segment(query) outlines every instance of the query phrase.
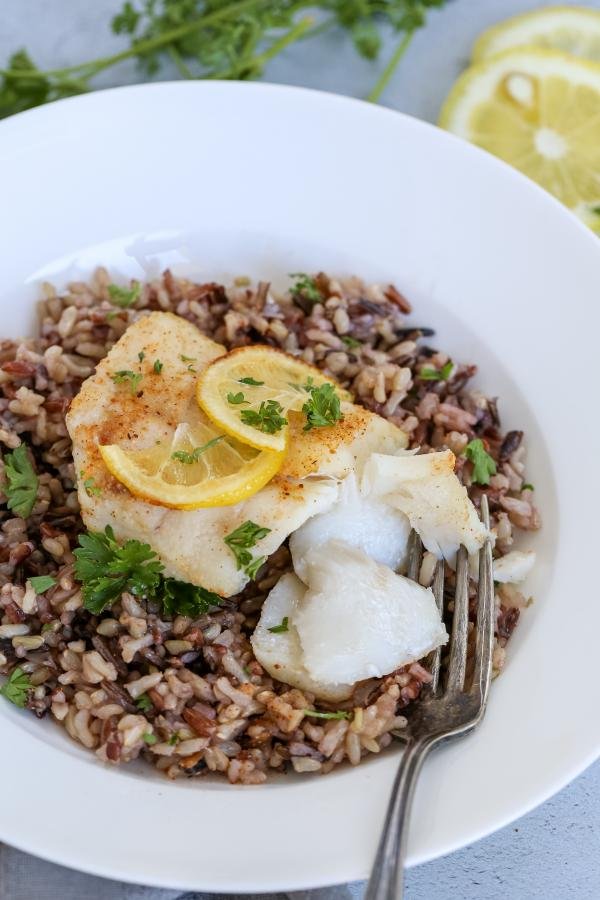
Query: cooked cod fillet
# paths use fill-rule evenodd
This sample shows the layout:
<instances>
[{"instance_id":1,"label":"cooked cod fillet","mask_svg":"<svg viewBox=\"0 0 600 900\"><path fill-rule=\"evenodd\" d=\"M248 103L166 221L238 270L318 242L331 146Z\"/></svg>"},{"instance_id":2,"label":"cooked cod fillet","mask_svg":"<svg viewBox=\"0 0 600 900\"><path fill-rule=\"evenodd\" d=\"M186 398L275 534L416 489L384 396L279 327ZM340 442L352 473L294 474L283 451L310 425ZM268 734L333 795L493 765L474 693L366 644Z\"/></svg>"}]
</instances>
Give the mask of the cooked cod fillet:
<instances>
[{"instance_id":1,"label":"cooked cod fillet","mask_svg":"<svg viewBox=\"0 0 600 900\"><path fill-rule=\"evenodd\" d=\"M382 418L353 404L344 404L344 419L335 426L304 432L301 416L290 416L290 450L281 471L267 486L245 502L232 506L187 511L168 509L136 498L106 470L98 449L98 444L116 444L132 450L153 448L157 440L168 441L180 422L193 421L199 414L195 399L197 373L226 349L202 335L194 325L170 313L153 312L132 324L74 398L67 419L79 484L78 490L83 520L90 530L99 531L111 524L118 540L135 539L148 543L160 557L167 575L205 587L225 597L240 592L248 577L236 568L235 558L223 539L247 520L272 529L253 549L255 556L268 556L310 517L330 508L338 498L341 480L354 470L359 478L370 452L392 453L406 445L406 434ZM128 384L115 385L110 375L127 370L144 375L133 395ZM82 482L91 477L101 493L89 496ZM160 375L153 373L154 360L159 358L163 365Z\"/></svg>"}]
</instances>

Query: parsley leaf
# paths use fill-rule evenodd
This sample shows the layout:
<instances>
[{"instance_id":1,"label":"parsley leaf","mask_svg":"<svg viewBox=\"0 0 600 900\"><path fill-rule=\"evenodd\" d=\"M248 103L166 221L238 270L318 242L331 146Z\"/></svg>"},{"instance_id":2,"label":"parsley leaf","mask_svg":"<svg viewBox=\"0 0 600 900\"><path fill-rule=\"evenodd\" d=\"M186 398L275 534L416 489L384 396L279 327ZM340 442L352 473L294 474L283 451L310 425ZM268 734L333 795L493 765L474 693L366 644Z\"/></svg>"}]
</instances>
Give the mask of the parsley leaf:
<instances>
[{"instance_id":1,"label":"parsley leaf","mask_svg":"<svg viewBox=\"0 0 600 900\"><path fill-rule=\"evenodd\" d=\"M251 426L264 433L273 434L281 430L283 426L287 424L287 419L282 416L283 408L279 402L274 400L262 401L258 411L252 410L242 410L240 416L243 423Z\"/></svg>"},{"instance_id":2,"label":"parsley leaf","mask_svg":"<svg viewBox=\"0 0 600 900\"><path fill-rule=\"evenodd\" d=\"M121 308L129 308L134 304L141 294L141 284L138 282L134 282L133 286L129 289L121 287L113 283L108 286L108 292L110 300L113 304Z\"/></svg>"},{"instance_id":3,"label":"parsley leaf","mask_svg":"<svg viewBox=\"0 0 600 900\"><path fill-rule=\"evenodd\" d=\"M464 456L473 463L472 482L484 485L488 485L490 481L490 476L495 474L497 470L496 464L491 455L487 453L481 439L478 438L471 441L465 448L463 452Z\"/></svg>"},{"instance_id":4,"label":"parsley leaf","mask_svg":"<svg viewBox=\"0 0 600 900\"><path fill-rule=\"evenodd\" d=\"M341 338L342 341L348 348L353 349L361 347L361 342L357 340L351 336L347 335L343 335Z\"/></svg>"},{"instance_id":5,"label":"parsley leaf","mask_svg":"<svg viewBox=\"0 0 600 900\"><path fill-rule=\"evenodd\" d=\"M138 353L138 359L140 363L142 363L145 357L145 353L143 350Z\"/></svg>"},{"instance_id":6,"label":"parsley leaf","mask_svg":"<svg viewBox=\"0 0 600 900\"><path fill-rule=\"evenodd\" d=\"M7 453L4 458L5 474L8 481L5 490L8 508L16 515L26 519L31 513L36 501L39 479L30 461L26 446L22 444L11 453Z\"/></svg>"},{"instance_id":7,"label":"parsley leaf","mask_svg":"<svg viewBox=\"0 0 600 900\"><path fill-rule=\"evenodd\" d=\"M13 670L4 684L0 689L0 694L16 706L22 708L26 706L28 694L32 687L29 677L20 666Z\"/></svg>"},{"instance_id":8,"label":"parsley leaf","mask_svg":"<svg viewBox=\"0 0 600 900\"><path fill-rule=\"evenodd\" d=\"M288 626L289 622L289 617L285 616L280 624L272 627L268 628L268 631L275 634L288 632L289 630Z\"/></svg>"},{"instance_id":9,"label":"parsley leaf","mask_svg":"<svg viewBox=\"0 0 600 900\"><path fill-rule=\"evenodd\" d=\"M157 358L154 362L153 366L153 370L155 374L160 374L163 368L163 363L158 359Z\"/></svg>"},{"instance_id":10,"label":"parsley leaf","mask_svg":"<svg viewBox=\"0 0 600 900\"><path fill-rule=\"evenodd\" d=\"M153 704L149 696L145 693L142 693L137 699L135 704L138 709L143 712L147 712L153 709Z\"/></svg>"},{"instance_id":11,"label":"parsley leaf","mask_svg":"<svg viewBox=\"0 0 600 900\"><path fill-rule=\"evenodd\" d=\"M326 383L318 387L311 387L309 391L311 396L303 405L302 410L306 415L307 421L303 431L308 431L315 427L331 426L343 418L341 411L340 400L332 383Z\"/></svg>"},{"instance_id":12,"label":"parsley leaf","mask_svg":"<svg viewBox=\"0 0 600 900\"><path fill-rule=\"evenodd\" d=\"M167 742L170 746L174 746L178 743L179 739L179 736L177 732L174 732L169 738Z\"/></svg>"},{"instance_id":13,"label":"parsley leaf","mask_svg":"<svg viewBox=\"0 0 600 900\"><path fill-rule=\"evenodd\" d=\"M262 381L258 381L251 377L245 377L237 380L238 382L246 385L255 386L261 386L266 383Z\"/></svg>"},{"instance_id":14,"label":"parsley leaf","mask_svg":"<svg viewBox=\"0 0 600 900\"><path fill-rule=\"evenodd\" d=\"M80 471L80 476L83 480L82 483L85 490L88 496L100 496L102 493L102 489L95 485L95 479L92 477L84 478L85 473L83 471Z\"/></svg>"},{"instance_id":15,"label":"parsley leaf","mask_svg":"<svg viewBox=\"0 0 600 900\"><path fill-rule=\"evenodd\" d=\"M48 575L44 575L40 576L35 576L28 579L36 594L41 594L57 584L56 579Z\"/></svg>"},{"instance_id":16,"label":"parsley leaf","mask_svg":"<svg viewBox=\"0 0 600 900\"><path fill-rule=\"evenodd\" d=\"M305 715L325 719L337 719L335 720L348 719L351 717L351 713L347 711L325 712L314 710L309 710L305 709L303 711Z\"/></svg>"},{"instance_id":17,"label":"parsley leaf","mask_svg":"<svg viewBox=\"0 0 600 900\"><path fill-rule=\"evenodd\" d=\"M76 578L82 583L82 590L85 608L93 613L98 614L118 600L125 590L137 596L154 596L159 585L163 565L149 545L131 539L121 546L116 540L113 529L107 525L104 532L91 532L79 535L79 548L74 550Z\"/></svg>"},{"instance_id":18,"label":"parsley leaf","mask_svg":"<svg viewBox=\"0 0 600 900\"><path fill-rule=\"evenodd\" d=\"M143 377L142 373L135 373L130 370L119 370L110 376L115 384L124 384L128 382L130 383L130 390L134 396L137 392L139 384Z\"/></svg>"},{"instance_id":19,"label":"parsley leaf","mask_svg":"<svg viewBox=\"0 0 600 900\"><path fill-rule=\"evenodd\" d=\"M194 585L171 578L163 579L161 598L164 612L169 616L182 615L193 617L202 615L219 606L222 600L220 596L199 586Z\"/></svg>"},{"instance_id":20,"label":"parsley leaf","mask_svg":"<svg viewBox=\"0 0 600 900\"><path fill-rule=\"evenodd\" d=\"M306 302L307 301L313 305L318 303L322 303L324 298L315 281L315 279L305 273L291 273L289 277L297 279L290 289L290 294L295 301Z\"/></svg>"},{"instance_id":21,"label":"parsley leaf","mask_svg":"<svg viewBox=\"0 0 600 900\"><path fill-rule=\"evenodd\" d=\"M530 483L523 483L521 487L521 491L527 490L531 491L535 491L534 485Z\"/></svg>"},{"instance_id":22,"label":"parsley leaf","mask_svg":"<svg viewBox=\"0 0 600 900\"><path fill-rule=\"evenodd\" d=\"M161 601L165 614L173 616L179 614L193 616L201 615L220 604L222 597L201 587L162 576L163 565L149 545L135 540L130 540L121 545L116 541L113 529L107 525L104 532L90 532L79 536L79 548L74 550L76 578L81 582L85 608L98 615L118 600L123 592L127 591L139 597L157 598Z\"/></svg>"},{"instance_id":23,"label":"parsley leaf","mask_svg":"<svg viewBox=\"0 0 600 900\"><path fill-rule=\"evenodd\" d=\"M437 369L430 367L423 367L417 376L422 380L429 381L443 381L448 379L453 369L453 363L450 359L441 369Z\"/></svg>"},{"instance_id":24,"label":"parsley leaf","mask_svg":"<svg viewBox=\"0 0 600 900\"><path fill-rule=\"evenodd\" d=\"M225 537L224 541L234 555L238 570L243 570L251 579L255 578L258 570L265 561L266 557L254 558L248 549L255 546L257 542L265 537L270 533L270 529L247 520L235 530Z\"/></svg>"},{"instance_id":25,"label":"parsley leaf","mask_svg":"<svg viewBox=\"0 0 600 900\"><path fill-rule=\"evenodd\" d=\"M185 363L192 363L196 361L196 357L188 357L182 354L180 354L180 360Z\"/></svg>"},{"instance_id":26,"label":"parsley leaf","mask_svg":"<svg viewBox=\"0 0 600 900\"><path fill-rule=\"evenodd\" d=\"M158 739L153 733L148 733L144 734L142 738L145 743L150 746L157 743Z\"/></svg>"},{"instance_id":27,"label":"parsley leaf","mask_svg":"<svg viewBox=\"0 0 600 900\"><path fill-rule=\"evenodd\" d=\"M227 401L232 405L249 404L249 401L245 400L243 392L239 392L235 394L231 392L227 392Z\"/></svg>"},{"instance_id":28,"label":"parsley leaf","mask_svg":"<svg viewBox=\"0 0 600 900\"><path fill-rule=\"evenodd\" d=\"M198 462L203 453L207 451L211 447L223 440L225 436L222 435L212 439L205 444L194 449L191 453L186 451L176 451L171 454L171 458L185 464L192 464Z\"/></svg>"}]
</instances>

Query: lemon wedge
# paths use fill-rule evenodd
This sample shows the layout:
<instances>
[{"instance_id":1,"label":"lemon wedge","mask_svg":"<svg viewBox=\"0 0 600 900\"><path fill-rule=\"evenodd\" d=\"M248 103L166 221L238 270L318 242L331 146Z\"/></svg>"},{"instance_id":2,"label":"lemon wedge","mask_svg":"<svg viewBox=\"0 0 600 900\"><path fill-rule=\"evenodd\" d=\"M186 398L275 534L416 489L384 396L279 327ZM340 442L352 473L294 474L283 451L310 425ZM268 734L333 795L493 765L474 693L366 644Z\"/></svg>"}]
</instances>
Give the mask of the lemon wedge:
<instances>
[{"instance_id":1,"label":"lemon wedge","mask_svg":"<svg viewBox=\"0 0 600 900\"><path fill-rule=\"evenodd\" d=\"M600 62L600 11L578 6L556 6L542 9L512 17L494 26L483 33L474 44L472 55L473 62L479 62L501 52L523 46L532 46L560 50L585 59Z\"/></svg>"},{"instance_id":2,"label":"lemon wedge","mask_svg":"<svg viewBox=\"0 0 600 900\"><path fill-rule=\"evenodd\" d=\"M265 346L254 346L237 349L211 363L200 375L197 384L197 399L201 408L223 432L254 448L281 452L285 450L288 431L288 414L301 411L309 397L311 387L319 387L327 383L335 384L334 380L326 377L318 369L281 351ZM336 385L337 395L346 400L350 395Z\"/></svg>"},{"instance_id":3,"label":"lemon wedge","mask_svg":"<svg viewBox=\"0 0 600 900\"><path fill-rule=\"evenodd\" d=\"M557 51L534 48L525 48L505 52L471 67L458 79L444 105L440 117L441 126L493 153L535 180L583 218L593 218L600 209L600 66Z\"/></svg>"},{"instance_id":4,"label":"lemon wedge","mask_svg":"<svg viewBox=\"0 0 600 900\"><path fill-rule=\"evenodd\" d=\"M171 442L158 444L146 450L131 450L115 445L99 446L103 461L113 476L128 488L133 495L148 502L171 508L187 510L199 508L234 505L257 493L278 471L285 459L285 452L262 451L246 446L217 430L199 415L197 422L178 424Z\"/></svg>"}]
</instances>

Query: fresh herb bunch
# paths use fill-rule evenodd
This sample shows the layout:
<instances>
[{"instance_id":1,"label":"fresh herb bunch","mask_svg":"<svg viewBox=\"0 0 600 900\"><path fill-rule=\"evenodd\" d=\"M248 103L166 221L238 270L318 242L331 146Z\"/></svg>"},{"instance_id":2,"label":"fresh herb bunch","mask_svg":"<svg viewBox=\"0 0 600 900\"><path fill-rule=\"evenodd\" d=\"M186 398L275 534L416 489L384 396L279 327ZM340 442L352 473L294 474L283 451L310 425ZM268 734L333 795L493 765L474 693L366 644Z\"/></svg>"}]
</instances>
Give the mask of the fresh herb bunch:
<instances>
[{"instance_id":1,"label":"fresh herb bunch","mask_svg":"<svg viewBox=\"0 0 600 900\"><path fill-rule=\"evenodd\" d=\"M158 73L166 59L173 62L183 78L255 78L261 75L266 64L292 43L328 28L341 28L349 33L358 52L368 59L376 59L381 48L383 27L391 28L402 35L400 42L368 99L377 100L391 77L414 31L423 25L428 9L442 7L447 0L322 0L312 3L307 0L128 0L111 22L113 33L129 38L129 46L117 53L65 67L46 71L40 71L24 48L13 54L4 68L0 68L0 118L55 100L90 91L96 75L127 59L136 58L144 74Z\"/></svg>"},{"instance_id":2,"label":"fresh herb bunch","mask_svg":"<svg viewBox=\"0 0 600 900\"><path fill-rule=\"evenodd\" d=\"M220 604L221 597L201 587L162 576L164 568L156 554L149 545L133 539L119 545L111 527L107 525L104 532L90 532L79 536L79 548L74 550L76 578L82 583L84 607L97 615L117 602L123 592L127 591L139 597L159 598L167 615L201 615Z\"/></svg>"}]
</instances>

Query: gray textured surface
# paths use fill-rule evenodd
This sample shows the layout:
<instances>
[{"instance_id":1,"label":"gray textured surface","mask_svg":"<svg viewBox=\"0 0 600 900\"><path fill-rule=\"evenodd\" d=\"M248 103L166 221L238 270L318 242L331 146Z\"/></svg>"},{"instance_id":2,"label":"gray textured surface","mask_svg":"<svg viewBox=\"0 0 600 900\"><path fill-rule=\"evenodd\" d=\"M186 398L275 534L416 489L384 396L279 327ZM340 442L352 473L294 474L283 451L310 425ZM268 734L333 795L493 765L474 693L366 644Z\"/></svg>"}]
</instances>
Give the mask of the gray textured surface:
<instances>
[{"instance_id":1,"label":"gray textured surface","mask_svg":"<svg viewBox=\"0 0 600 900\"><path fill-rule=\"evenodd\" d=\"M600 761L561 793L530 814L492 836L450 856L416 868L407 875L408 900L535 900L597 900L600 894ZM466 61L473 38L484 28L502 17L544 5L533 0L454 0L443 10L431 15L428 27L417 35L383 100L388 106L433 121L449 86ZM25 44L40 65L56 67L120 49L123 42L111 35L106 22L121 3L115 0L0 0L0 67L9 53ZM0 899L8 900L72 900L171 900L182 897L181 893L128 886L82 875L36 859L6 847L0 847ZM380 65L359 60L343 38L328 34L310 45L293 48L269 66L268 80L315 87L361 97L366 95L375 81ZM360 884L326 891L294 895L297 900L360 900L363 891ZM98 79L98 87L139 80L134 65L124 64ZM489 777L510 779L510 772L495 771ZM586 4L600 9L600 0ZM166 71L162 77L174 77L174 73Z\"/></svg>"}]
</instances>

